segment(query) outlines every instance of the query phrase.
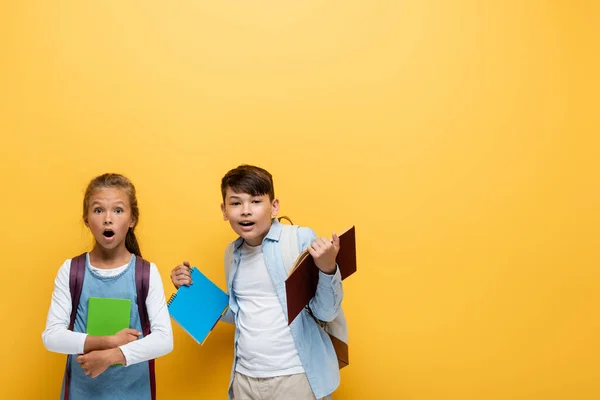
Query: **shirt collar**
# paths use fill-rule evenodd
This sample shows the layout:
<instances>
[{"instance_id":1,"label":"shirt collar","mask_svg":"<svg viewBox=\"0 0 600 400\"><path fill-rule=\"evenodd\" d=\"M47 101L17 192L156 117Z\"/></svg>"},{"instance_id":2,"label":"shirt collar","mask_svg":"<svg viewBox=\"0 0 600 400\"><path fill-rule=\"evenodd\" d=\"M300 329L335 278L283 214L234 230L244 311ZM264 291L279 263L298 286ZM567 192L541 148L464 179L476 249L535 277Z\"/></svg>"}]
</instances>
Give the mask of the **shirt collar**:
<instances>
[{"instance_id":1,"label":"shirt collar","mask_svg":"<svg viewBox=\"0 0 600 400\"><path fill-rule=\"evenodd\" d=\"M282 229L282 225L277 218L272 218L271 225L270 229L265 238L266 239L279 242L280 238ZM243 245L244 241L243 237L238 237L235 242L234 248L237 250Z\"/></svg>"}]
</instances>

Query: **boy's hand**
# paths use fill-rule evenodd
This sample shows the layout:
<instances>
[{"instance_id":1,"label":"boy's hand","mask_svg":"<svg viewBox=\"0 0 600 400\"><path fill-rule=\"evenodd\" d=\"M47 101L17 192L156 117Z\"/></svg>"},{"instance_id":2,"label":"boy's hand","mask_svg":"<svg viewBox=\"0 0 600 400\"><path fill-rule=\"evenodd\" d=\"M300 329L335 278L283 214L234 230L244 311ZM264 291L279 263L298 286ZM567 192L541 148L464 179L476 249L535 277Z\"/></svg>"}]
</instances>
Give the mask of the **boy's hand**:
<instances>
[{"instance_id":1,"label":"boy's hand","mask_svg":"<svg viewBox=\"0 0 600 400\"><path fill-rule=\"evenodd\" d=\"M134 329L127 328L120 331L112 336L114 348L115 347L121 346L134 341L138 339L141 333Z\"/></svg>"},{"instance_id":2,"label":"boy's hand","mask_svg":"<svg viewBox=\"0 0 600 400\"><path fill-rule=\"evenodd\" d=\"M93 351L83 355L79 355L76 360L84 370L84 374L92 377L90 378L95 378L105 371L110 365L117 364L125 364L126 362L125 358L122 352L118 347L114 349Z\"/></svg>"},{"instance_id":3,"label":"boy's hand","mask_svg":"<svg viewBox=\"0 0 600 400\"><path fill-rule=\"evenodd\" d=\"M314 241L308 248L309 253L313 258L317 267L323 272L327 274L334 274L336 267L336 259L340 246L339 237L333 232L333 240L332 242L323 237Z\"/></svg>"},{"instance_id":4,"label":"boy's hand","mask_svg":"<svg viewBox=\"0 0 600 400\"><path fill-rule=\"evenodd\" d=\"M170 276L173 284L177 290L180 286L184 285L188 286L192 284L190 267L190 263L184 260L183 265L179 265L173 269Z\"/></svg>"}]
</instances>

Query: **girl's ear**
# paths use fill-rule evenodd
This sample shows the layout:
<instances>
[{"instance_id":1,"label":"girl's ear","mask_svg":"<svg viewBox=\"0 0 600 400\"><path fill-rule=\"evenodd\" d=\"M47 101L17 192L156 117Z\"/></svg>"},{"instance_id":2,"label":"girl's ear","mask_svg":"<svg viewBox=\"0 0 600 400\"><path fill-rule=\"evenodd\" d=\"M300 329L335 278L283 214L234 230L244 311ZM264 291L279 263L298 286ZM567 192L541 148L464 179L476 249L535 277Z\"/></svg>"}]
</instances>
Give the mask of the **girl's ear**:
<instances>
[{"instance_id":1,"label":"girl's ear","mask_svg":"<svg viewBox=\"0 0 600 400\"><path fill-rule=\"evenodd\" d=\"M85 226L89 228L89 226L88 221L86 216L85 218L83 218Z\"/></svg>"},{"instance_id":2,"label":"girl's ear","mask_svg":"<svg viewBox=\"0 0 600 400\"><path fill-rule=\"evenodd\" d=\"M137 222L135 218L132 218L131 222L129 226L130 228L134 228L135 227Z\"/></svg>"}]
</instances>

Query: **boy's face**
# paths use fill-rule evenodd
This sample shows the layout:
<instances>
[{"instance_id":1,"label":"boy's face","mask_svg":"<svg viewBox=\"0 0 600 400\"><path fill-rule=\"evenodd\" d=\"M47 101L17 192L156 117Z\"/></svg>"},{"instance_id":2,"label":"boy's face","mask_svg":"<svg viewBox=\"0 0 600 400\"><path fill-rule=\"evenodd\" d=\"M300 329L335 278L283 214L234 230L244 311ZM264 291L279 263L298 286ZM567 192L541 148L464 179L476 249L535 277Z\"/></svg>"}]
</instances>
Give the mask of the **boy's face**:
<instances>
[{"instance_id":1,"label":"boy's face","mask_svg":"<svg viewBox=\"0 0 600 400\"><path fill-rule=\"evenodd\" d=\"M269 232L271 225L271 217L277 215L279 204L277 199L270 201L268 194L257 196L253 196L247 193L237 193L227 186L225 202L221 207L225 221L229 221L232 228L236 233L245 240L248 245L253 246L261 245L264 238Z\"/></svg>"}]
</instances>

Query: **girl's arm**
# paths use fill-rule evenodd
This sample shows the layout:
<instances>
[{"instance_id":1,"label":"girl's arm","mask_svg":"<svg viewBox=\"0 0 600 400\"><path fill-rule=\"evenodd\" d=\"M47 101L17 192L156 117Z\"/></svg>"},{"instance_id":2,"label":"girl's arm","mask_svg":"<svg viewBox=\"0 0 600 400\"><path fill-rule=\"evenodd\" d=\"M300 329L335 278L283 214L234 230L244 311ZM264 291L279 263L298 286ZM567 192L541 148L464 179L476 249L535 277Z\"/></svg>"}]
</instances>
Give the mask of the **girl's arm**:
<instances>
[{"instance_id":1,"label":"girl's arm","mask_svg":"<svg viewBox=\"0 0 600 400\"><path fill-rule=\"evenodd\" d=\"M124 365L128 366L160 357L171 352L173 348L173 338L171 322L165 298L162 280L158 270L155 264L151 262L149 289L146 305L151 329L151 333L147 336L119 347L126 361Z\"/></svg>"},{"instance_id":2,"label":"girl's arm","mask_svg":"<svg viewBox=\"0 0 600 400\"><path fill-rule=\"evenodd\" d=\"M69 279L71 264L71 259L65 261L59 270L56 277L50 306L47 318L46 327L42 335L42 339L45 346L49 351L65 354L78 354L87 353L94 350L98 350L111 349L135 339L135 331L130 329L124 330L113 336L91 336L84 333L74 332L69 329L70 318L72 307L71 296L69 286Z\"/></svg>"},{"instance_id":3,"label":"girl's arm","mask_svg":"<svg viewBox=\"0 0 600 400\"><path fill-rule=\"evenodd\" d=\"M49 351L66 354L80 354L84 352L84 346L88 335L84 333L74 332L68 329L70 321L70 316L72 307L69 286L69 278L71 263L71 259L65 261L58 271L54 284L54 289L48 314L46 323L46 327L42 335L42 339L45 346Z\"/></svg>"}]
</instances>

